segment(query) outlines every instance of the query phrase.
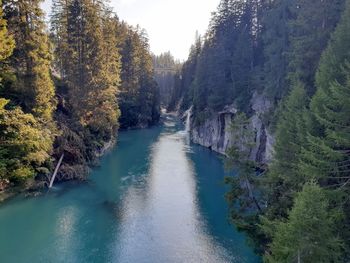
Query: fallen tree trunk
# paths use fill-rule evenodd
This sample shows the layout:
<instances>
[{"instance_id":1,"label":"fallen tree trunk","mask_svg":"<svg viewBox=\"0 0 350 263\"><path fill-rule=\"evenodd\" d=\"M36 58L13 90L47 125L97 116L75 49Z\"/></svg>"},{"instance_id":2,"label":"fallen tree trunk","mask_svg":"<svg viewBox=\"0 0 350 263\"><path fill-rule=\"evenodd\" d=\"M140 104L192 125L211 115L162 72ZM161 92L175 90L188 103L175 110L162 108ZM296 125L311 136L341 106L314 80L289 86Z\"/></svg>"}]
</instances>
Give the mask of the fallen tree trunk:
<instances>
[{"instance_id":1,"label":"fallen tree trunk","mask_svg":"<svg viewBox=\"0 0 350 263\"><path fill-rule=\"evenodd\" d=\"M52 175L50 182L49 187L50 188L52 188L55 178L61 165L63 160L64 154L62 154L56 167L54 171L53 177Z\"/></svg>"}]
</instances>

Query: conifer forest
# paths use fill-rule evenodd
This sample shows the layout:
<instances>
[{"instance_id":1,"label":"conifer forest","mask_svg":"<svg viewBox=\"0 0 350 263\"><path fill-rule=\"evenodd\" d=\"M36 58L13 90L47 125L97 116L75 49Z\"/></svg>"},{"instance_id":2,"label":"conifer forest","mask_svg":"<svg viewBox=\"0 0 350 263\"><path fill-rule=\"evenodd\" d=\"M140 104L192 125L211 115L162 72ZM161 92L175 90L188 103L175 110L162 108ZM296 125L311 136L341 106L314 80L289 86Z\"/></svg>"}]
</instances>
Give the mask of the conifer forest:
<instances>
[{"instance_id":1,"label":"conifer forest","mask_svg":"<svg viewBox=\"0 0 350 263\"><path fill-rule=\"evenodd\" d=\"M0 262L194 262L343 263L350 262L350 0L217 0L217 9L212 11L205 33L195 33L187 60L177 59L171 51L153 54L148 33L141 25L132 25L118 16L118 11L108 0L52 0L49 12L43 9L43 0L0 0L0 203ZM49 224L75 207L77 224L64 232L75 245L63 248L59 241L63 234L56 234L57 228ZM70 221L64 220L56 224L68 227ZM37 234L21 231L26 228L35 230ZM196 9L191 13L196 20Z\"/></svg>"}]
</instances>

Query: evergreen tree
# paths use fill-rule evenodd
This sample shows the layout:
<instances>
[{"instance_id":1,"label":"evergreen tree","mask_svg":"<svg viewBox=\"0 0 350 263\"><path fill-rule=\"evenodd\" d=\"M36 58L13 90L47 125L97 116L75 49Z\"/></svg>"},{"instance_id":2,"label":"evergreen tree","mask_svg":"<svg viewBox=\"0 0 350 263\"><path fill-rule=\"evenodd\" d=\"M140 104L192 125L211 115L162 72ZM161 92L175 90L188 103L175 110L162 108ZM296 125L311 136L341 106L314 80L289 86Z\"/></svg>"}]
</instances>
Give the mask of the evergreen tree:
<instances>
[{"instance_id":1,"label":"evergreen tree","mask_svg":"<svg viewBox=\"0 0 350 263\"><path fill-rule=\"evenodd\" d=\"M237 171L236 175L225 178L225 182L230 185L230 191L225 195L230 205L231 218L238 228L246 230L250 230L252 221L256 217L257 213L261 213L262 211L261 205L256 196L256 191L254 186L257 178L256 175L256 170L257 164L253 161L250 160L250 155L252 147L253 137L254 135L249 126L249 121L247 117L244 113L241 113L236 115L230 128L232 138L235 143L227 152L227 158L225 161L226 168L233 169Z\"/></svg>"},{"instance_id":2,"label":"evergreen tree","mask_svg":"<svg viewBox=\"0 0 350 263\"><path fill-rule=\"evenodd\" d=\"M10 87L16 94L14 99L23 107L24 111L32 113L43 123L43 127L51 126L50 129L54 131L53 120L53 113L56 107L55 94L55 89L51 78L50 67L52 59L50 52L50 44L45 30L44 15L40 7L42 1L38 0L24 1L5 0L6 12L6 16L8 20L10 31L13 35L16 43L16 47L11 58L11 65L14 69L16 77L16 81Z\"/></svg>"},{"instance_id":3,"label":"evergreen tree","mask_svg":"<svg viewBox=\"0 0 350 263\"><path fill-rule=\"evenodd\" d=\"M193 105L195 123L199 124L213 113L221 110L224 106L234 104L239 109L247 113L249 112L249 102L254 90L260 86L260 69L262 66L262 43L261 39L262 23L262 16L264 7L263 2L258 0L242 1L224 0L220 2L217 12L213 14L208 31L204 38L200 54L196 60L196 67L193 79L190 84L184 84L187 90L191 90L191 94Z\"/></svg>"},{"instance_id":4,"label":"evergreen tree","mask_svg":"<svg viewBox=\"0 0 350 263\"><path fill-rule=\"evenodd\" d=\"M68 84L68 100L72 108L73 118L81 125L90 129L98 134L98 140L107 140L113 136L118 126L117 122L119 114L116 98L117 94L117 90L120 80L120 56L116 44L117 40L115 34L117 23L101 1L84 0L84 1L73 0L71 1L56 1L54 6L52 20L56 51L57 62L62 79Z\"/></svg>"},{"instance_id":5,"label":"evergreen tree","mask_svg":"<svg viewBox=\"0 0 350 263\"><path fill-rule=\"evenodd\" d=\"M287 217L286 212L290 208L296 193L306 181L317 180L321 186L331 190L326 195L330 208L342 211L345 216L344 220L332 224L333 238L335 231L339 231L338 240L348 240L349 235L348 226L349 211L348 194L349 169L350 159L349 153L350 145L349 129L350 103L350 68L348 63L349 59L350 21L350 2L347 2L347 7L344 12L343 17L333 35L328 47L322 56L316 78L316 84L317 90L311 101L310 108L305 108L306 96L304 92L295 97L295 89L287 101L277 129L277 141L275 147L275 160L272 165L265 182L266 184L268 205L263 226L273 225L274 220ZM320 248L324 245L323 250L328 252L329 257L316 247L308 246L300 243L298 247L294 247L293 234L297 229L293 229L289 223L283 223L279 227L276 235L272 235L272 254L269 258L271 262L289 262L295 259L298 250L303 262L340 262L340 248L335 241L336 248L332 248L321 236L309 237L304 233L309 239L315 238ZM317 229L316 225L308 231ZM329 226L323 226L323 230L329 228ZM290 108L290 104L295 106Z\"/></svg>"},{"instance_id":6,"label":"evergreen tree","mask_svg":"<svg viewBox=\"0 0 350 263\"><path fill-rule=\"evenodd\" d=\"M195 43L191 46L189 56L187 60L178 71L175 76L173 94L172 92L171 100L168 106L168 109L173 110L186 110L192 106L194 98L195 77L197 65L198 65L198 60L201 53L202 47L202 40L200 36L196 32Z\"/></svg>"},{"instance_id":7,"label":"evergreen tree","mask_svg":"<svg viewBox=\"0 0 350 263\"><path fill-rule=\"evenodd\" d=\"M68 52L68 13L68 9L72 2L72 0L52 0L52 3L50 19L51 29L50 27L51 35L51 39L53 43L54 47L55 58L54 63L55 72L59 73L60 77L65 78L66 76L66 69L65 67L68 63L69 59L66 55Z\"/></svg>"},{"instance_id":8,"label":"evergreen tree","mask_svg":"<svg viewBox=\"0 0 350 263\"><path fill-rule=\"evenodd\" d=\"M275 225L270 233L273 237L273 241L270 247L270 253L265 256L266 262L286 263L295 262L300 262L311 263L318 262L322 263L335 262L342 262L341 252L342 250L342 243L337 236L336 228L337 216L340 216L338 211L330 208L329 200L327 198L327 194L315 183L309 183L304 186L302 191L297 195L292 209L289 213L287 221L274 222Z\"/></svg>"},{"instance_id":9,"label":"evergreen tree","mask_svg":"<svg viewBox=\"0 0 350 263\"><path fill-rule=\"evenodd\" d=\"M264 62L264 78L265 94L272 99L280 100L285 96L288 91L289 83L287 82L287 78L288 70L287 72L288 61L287 56L290 46L290 34L288 25L292 17L290 10L292 6L293 0L274 0L268 5L263 16L263 37L265 61Z\"/></svg>"},{"instance_id":10,"label":"evergreen tree","mask_svg":"<svg viewBox=\"0 0 350 263\"><path fill-rule=\"evenodd\" d=\"M292 81L302 81L306 86L307 91L309 95L312 95L315 91L314 77L319 63L319 60L323 51L326 47L331 34L338 23L344 4L345 0L326 0L322 1L316 0L296 0L290 8L293 19L289 23L291 38L291 49L289 53L289 76Z\"/></svg>"},{"instance_id":11,"label":"evergreen tree","mask_svg":"<svg viewBox=\"0 0 350 263\"><path fill-rule=\"evenodd\" d=\"M146 37L140 29L132 29L125 22L120 22L117 16L110 10L105 1L81 0L54 0L51 19L53 44L54 42L56 81L60 100L58 113L59 125L63 133L57 140L58 145L55 156L59 157L62 152L66 152L66 158L62 173L69 178L75 177L86 170L86 165L95 161L97 152L104 148L105 144L115 140L115 135L119 125L118 119L121 114L120 123L122 128L138 126L146 126L155 122L159 117L158 89L155 83L151 57Z\"/></svg>"},{"instance_id":12,"label":"evergreen tree","mask_svg":"<svg viewBox=\"0 0 350 263\"><path fill-rule=\"evenodd\" d=\"M255 164L250 161L246 151L249 147L233 148L228 151L228 160L239 172L237 176L226 179L231 188L227 196L231 209L231 217L238 227L254 233L261 238L257 224L261 223L263 230L278 221L279 234L262 237L262 241L273 242L273 251L269 258L273 262L292 262L299 253L306 263L318 258L320 262L337 262L341 254L339 240L349 240L349 223L350 213L348 197L350 192L350 139L349 135L350 97L349 88L350 84L350 34L349 2L339 24L340 15L343 10L345 0L296 0L249 1L222 0L217 10L212 17L208 31L203 40L198 53L193 52L183 66L175 78L175 88L171 107L175 109L177 104L186 105L182 110L188 108L193 104L194 124L199 125L218 112L226 105L234 105L240 111L245 113L247 119L252 113L251 96L256 92L262 91L275 102L274 112L278 119L274 159L263 177L256 178ZM308 185L303 189L305 183L314 180L321 187L328 190L321 190L325 206L333 211L343 210L344 220L334 221L337 226L329 231L330 220L324 230L332 237L321 247L331 250L329 257L322 258L322 254L313 243L308 246L306 242L302 241L302 249L294 239L299 233L288 224L302 201L296 199L310 198L308 194L315 185ZM247 124L244 118L238 113L233 122L241 121L238 138L233 134L231 139L243 145L252 141L253 137L247 140ZM289 252L287 248L288 243L284 240L287 227L291 236L287 239L294 242ZM334 248L327 242L335 237L335 233L340 234ZM265 124L271 128L272 114L264 119ZM311 230L305 237L318 239ZM324 211L320 211L320 217L328 218ZM326 47L335 28L337 28L327 48ZM257 214L264 214L263 223ZM255 199L256 192L262 200ZM278 247L278 242L284 242L282 247ZM322 242L321 238L315 242ZM262 205L266 200L266 206Z\"/></svg>"},{"instance_id":13,"label":"evergreen tree","mask_svg":"<svg viewBox=\"0 0 350 263\"><path fill-rule=\"evenodd\" d=\"M2 1L0 0L0 62L1 62L8 58L12 53L15 45L13 37L10 35L9 34L7 28L7 21L3 18L3 14Z\"/></svg>"},{"instance_id":14,"label":"evergreen tree","mask_svg":"<svg viewBox=\"0 0 350 263\"><path fill-rule=\"evenodd\" d=\"M33 177L38 171L43 172L48 170L40 167L48 158L48 153L51 148L51 141L45 129L43 131L41 124L30 114L26 114L18 107L10 107L6 108L10 101L0 97L0 139L1 143L0 150L0 181L9 180L17 182L21 182L29 177ZM6 26L7 24L2 15L2 6L0 1L0 20L1 30L0 32L1 54L0 62L6 59L11 55L14 48L14 41L12 37L8 35Z\"/></svg>"},{"instance_id":15,"label":"evergreen tree","mask_svg":"<svg viewBox=\"0 0 350 263\"><path fill-rule=\"evenodd\" d=\"M53 119L53 112L55 108L54 89L50 74L50 66L51 60L48 40L44 30L43 15L39 7L39 1L5 1L5 17L9 19L8 28L14 38L6 33L6 23L3 19L1 10L1 37L7 37L5 40L1 38L1 60L6 60L7 68L1 67L1 73L4 77L4 87L1 91L1 96L10 99L0 98L0 160L0 180L9 180L16 183L22 182L39 174L48 174L50 166L50 156L56 130ZM17 43L14 49L14 39ZM13 49L14 53L10 56Z\"/></svg>"},{"instance_id":16,"label":"evergreen tree","mask_svg":"<svg viewBox=\"0 0 350 263\"><path fill-rule=\"evenodd\" d=\"M305 181L300 176L298 167L300 155L302 150L305 134L304 114L308 101L305 89L301 83L293 89L283 105L279 119L276 132L276 142L274 146L274 159L267 174L263 179L263 183L265 190L267 202L267 216L273 219L287 216L287 212L291 207L296 193L301 190L301 186Z\"/></svg>"},{"instance_id":17,"label":"evergreen tree","mask_svg":"<svg viewBox=\"0 0 350 263\"><path fill-rule=\"evenodd\" d=\"M124 33L125 39L122 43L121 47L122 65L122 72L121 77L122 81L120 91L119 100L121 112L120 124L122 128L137 127L145 127L154 124L159 118L159 92L157 84L154 79L154 75L152 57L150 54L148 40L146 34L143 30L131 28L123 24L121 29Z\"/></svg>"},{"instance_id":18,"label":"evergreen tree","mask_svg":"<svg viewBox=\"0 0 350 263\"><path fill-rule=\"evenodd\" d=\"M350 190L349 186L350 174L350 67L349 63L350 59L349 47L350 33L350 2L347 0L347 5L341 20L331 40L327 49L323 54L316 77L317 92L312 99L310 107L309 119L311 120L308 129L307 139L301 156L300 169L303 176L310 178L317 178L321 185L334 190L335 200L333 198L334 206L343 208L346 218L343 223L338 225L341 235L344 240L349 240L350 235L349 228L349 223L350 213L348 196ZM348 251L349 243L346 243L347 247L346 251Z\"/></svg>"},{"instance_id":19,"label":"evergreen tree","mask_svg":"<svg viewBox=\"0 0 350 263\"><path fill-rule=\"evenodd\" d=\"M175 75L179 67L179 62L174 59L170 52L160 54L159 56L152 55L153 64L155 75L155 79L158 84L159 88L161 105L162 104L167 107L170 102L171 96L173 93L174 87Z\"/></svg>"},{"instance_id":20,"label":"evergreen tree","mask_svg":"<svg viewBox=\"0 0 350 263\"><path fill-rule=\"evenodd\" d=\"M307 142L302 157L301 169L306 176L316 176L326 182L330 179L335 181L332 182L338 184L346 183L345 177L349 177L350 159L350 95L350 68L349 64L350 58L349 50L350 28L350 2L347 6L342 19L333 36L328 48L324 53L321 60L319 70L316 77L317 91L311 102L311 106L310 119L313 121L308 130Z\"/></svg>"}]
</instances>

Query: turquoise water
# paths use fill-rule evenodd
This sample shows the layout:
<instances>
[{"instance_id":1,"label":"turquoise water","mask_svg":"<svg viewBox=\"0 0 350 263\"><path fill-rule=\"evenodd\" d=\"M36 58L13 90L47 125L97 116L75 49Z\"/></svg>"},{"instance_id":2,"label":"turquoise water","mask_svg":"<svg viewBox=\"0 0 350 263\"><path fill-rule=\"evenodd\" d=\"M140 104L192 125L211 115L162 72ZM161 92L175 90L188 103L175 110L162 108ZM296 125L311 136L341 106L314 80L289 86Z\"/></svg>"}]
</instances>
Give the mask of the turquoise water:
<instances>
[{"instance_id":1,"label":"turquoise water","mask_svg":"<svg viewBox=\"0 0 350 263\"><path fill-rule=\"evenodd\" d=\"M150 129L120 132L118 146L101 161L100 168L95 169L87 182L81 183L67 183L56 186L46 194L33 198L18 197L0 206L0 262L114 262L147 263L223 262L252 263L261 261L246 244L244 235L235 231L227 222L227 207L224 199L225 187L223 183L224 172L221 159L215 154L204 148L188 144L188 139L176 120L168 115L161 126Z\"/></svg>"}]
</instances>

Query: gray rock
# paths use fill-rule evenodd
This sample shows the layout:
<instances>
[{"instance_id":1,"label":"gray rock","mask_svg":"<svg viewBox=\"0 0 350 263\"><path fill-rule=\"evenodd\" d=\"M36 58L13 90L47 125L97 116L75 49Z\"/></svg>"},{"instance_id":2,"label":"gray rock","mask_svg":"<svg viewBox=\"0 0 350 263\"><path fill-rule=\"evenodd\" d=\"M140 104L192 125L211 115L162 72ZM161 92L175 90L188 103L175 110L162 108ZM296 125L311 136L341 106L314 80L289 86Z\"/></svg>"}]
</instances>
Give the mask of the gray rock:
<instances>
[{"instance_id":1,"label":"gray rock","mask_svg":"<svg viewBox=\"0 0 350 263\"><path fill-rule=\"evenodd\" d=\"M217 152L225 155L228 149L234 145L236 145L241 149L243 146L233 140L232 133L229 128L238 111L233 105L226 105L222 111L215 113L212 117L208 119L201 125L197 126L191 125L191 138L193 142L209 148ZM249 127L253 132L252 144L254 145L250 150L250 159L262 164L268 163L272 160L273 152L274 136L269 131L267 126L266 128L262 117L271 110L272 104L267 98L255 92L251 100L251 106L253 113L249 120Z\"/></svg>"}]
</instances>

